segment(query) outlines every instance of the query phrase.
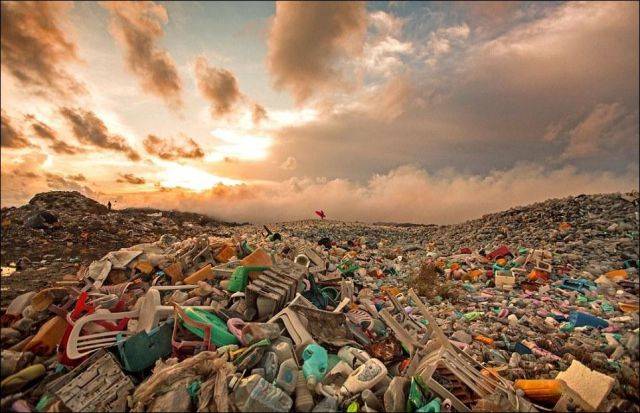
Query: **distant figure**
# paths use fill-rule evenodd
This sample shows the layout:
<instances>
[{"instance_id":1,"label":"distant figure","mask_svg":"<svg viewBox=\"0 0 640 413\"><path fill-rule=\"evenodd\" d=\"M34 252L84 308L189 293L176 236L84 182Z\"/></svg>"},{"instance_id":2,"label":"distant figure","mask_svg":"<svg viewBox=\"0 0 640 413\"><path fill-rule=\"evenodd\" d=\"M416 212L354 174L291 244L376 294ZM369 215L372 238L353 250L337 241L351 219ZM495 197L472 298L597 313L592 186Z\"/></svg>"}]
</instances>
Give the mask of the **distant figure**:
<instances>
[{"instance_id":1,"label":"distant figure","mask_svg":"<svg viewBox=\"0 0 640 413\"><path fill-rule=\"evenodd\" d=\"M315 211L315 214L319 216L320 217L322 218L320 219L324 219L326 216L323 210L318 210L320 211Z\"/></svg>"},{"instance_id":2,"label":"distant figure","mask_svg":"<svg viewBox=\"0 0 640 413\"><path fill-rule=\"evenodd\" d=\"M109 200L107 206L109 211L111 211L112 205L110 201Z\"/></svg>"}]
</instances>

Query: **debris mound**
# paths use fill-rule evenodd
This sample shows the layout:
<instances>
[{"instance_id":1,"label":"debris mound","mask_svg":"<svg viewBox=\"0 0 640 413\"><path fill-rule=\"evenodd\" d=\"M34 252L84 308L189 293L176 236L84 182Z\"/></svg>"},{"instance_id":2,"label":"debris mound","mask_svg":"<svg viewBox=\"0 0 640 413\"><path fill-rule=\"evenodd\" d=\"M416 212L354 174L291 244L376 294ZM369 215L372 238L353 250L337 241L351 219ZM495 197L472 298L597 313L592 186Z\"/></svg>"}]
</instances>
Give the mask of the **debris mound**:
<instances>
[{"instance_id":1,"label":"debris mound","mask_svg":"<svg viewBox=\"0 0 640 413\"><path fill-rule=\"evenodd\" d=\"M25 207L2 210L12 237L33 237L32 245L45 251L78 225L89 234L85 248L101 251L93 258L72 262L62 271L54 264L68 258L63 248L53 257L32 255L2 268L2 279L23 281L25 290L13 294L1 316L1 359L0 407L1 411L139 411L421 412L478 411L639 411L639 320L638 192L574 197L513 209L457 225L439 226L345 223L323 219L265 225L224 225L200 216L145 210L103 211L90 201L80 213L68 211L61 200L85 202L75 195L44 195ZM64 274L36 284L29 277L34 266ZM109 244L111 233L131 243ZM16 257L14 245L30 245L19 238L6 253ZM91 222L101 222L99 229L90 229Z\"/></svg>"}]
</instances>

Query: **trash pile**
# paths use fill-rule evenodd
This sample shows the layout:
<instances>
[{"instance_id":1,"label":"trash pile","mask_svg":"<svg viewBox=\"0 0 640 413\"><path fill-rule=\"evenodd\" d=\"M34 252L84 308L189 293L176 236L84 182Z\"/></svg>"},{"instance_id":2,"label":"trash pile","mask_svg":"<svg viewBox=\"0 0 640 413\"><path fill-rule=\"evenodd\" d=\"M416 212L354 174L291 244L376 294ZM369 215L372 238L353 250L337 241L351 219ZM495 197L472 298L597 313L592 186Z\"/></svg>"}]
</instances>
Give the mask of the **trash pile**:
<instances>
[{"instance_id":1,"label":"trash pile","mask_svg":"<svg viewBox=\"0 0 640 413\"><path fill-rule=\"evenodd\" d=\"M3 278L2 305L7 305L17 294L36 288L44 288L53 279L60 279L63 275L76 273L81 264L87 264L111 251L138 243L156 241L162 234L173 234L181 240L215 230L219 234L232 234L225 231L235 225L220 222L202 215L184 212L129 208L110 211L107 207L74 191L52 191L35 195L28 204L20 207L2 208L1 221L2 234L0 264L7 271L16 271L11 277Z\"/></svg>"},{"instance_id":2,"label":"trash pile","mask_svg":"<svg viewBox=\"0 0 640 413\"><path fill-rule=\"evenodd\" d=\"M110 251L48 287L19 295L2 311L2 373L0 410L21 412L110 411L250 412L255 411L307 412L588 411L639 411L639 359L638 192L549 201L453 226L405 226L338 223L326 220L233 228L232 234L203 233L184 239L166 233L156 240Z\"/></svg>"}]
</instances>

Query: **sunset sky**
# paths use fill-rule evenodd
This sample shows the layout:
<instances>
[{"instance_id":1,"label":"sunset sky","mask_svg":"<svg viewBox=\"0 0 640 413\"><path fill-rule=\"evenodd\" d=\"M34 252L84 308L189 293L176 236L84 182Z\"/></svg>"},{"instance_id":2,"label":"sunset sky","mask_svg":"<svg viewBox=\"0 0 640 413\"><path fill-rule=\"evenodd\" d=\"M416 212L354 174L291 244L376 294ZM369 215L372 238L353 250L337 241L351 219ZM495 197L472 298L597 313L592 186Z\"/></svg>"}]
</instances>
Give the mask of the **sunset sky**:
<instances>
[{"instance_id":1,"label":"sunset sky","mask_svg":"<svg viewBox=\"0 0 640 413\"><path fill-rule=\"evenodd\" d=\"M638 2L508 3L372 2L344 3L200 3L196 2L154 3L17 3L1 2L2 206L22 205L38 192L50 190L77 190L104 203L116 200L115 207L147 206L203 212L225 220L263 222L312 218L315 209L323 209L330 219L435 223L453 223L514 206L575 194L637 190L639 162Z\"/></svg>"}]
</instances>

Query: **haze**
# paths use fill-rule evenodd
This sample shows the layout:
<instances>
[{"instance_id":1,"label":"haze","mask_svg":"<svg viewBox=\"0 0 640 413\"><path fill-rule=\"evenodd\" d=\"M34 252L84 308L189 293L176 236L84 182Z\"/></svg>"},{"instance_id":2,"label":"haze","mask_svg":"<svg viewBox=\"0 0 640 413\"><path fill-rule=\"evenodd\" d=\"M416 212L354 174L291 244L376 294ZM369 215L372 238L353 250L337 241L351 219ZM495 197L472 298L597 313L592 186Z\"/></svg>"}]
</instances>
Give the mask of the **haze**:
<instances>
[{"instance_id":1,"label":"haze","mask_svg":"<svg viewBox=\"0 0 640 413\"><path fill-rule=\"evenodd\" d=\"M145 206L203 212L224 220L264 222L312 218L314 210L323 209L330 219L451 224L514 206L576 194L638 190L639 112L638 99L639 23L638 2L449 3L359 2L355 3L267 2L233 3L1 2L1 107L1 206L23 205L36 193L49 190L77 190L104 203L111 199L116 207Z\"/></svg>"}]
</instances>

